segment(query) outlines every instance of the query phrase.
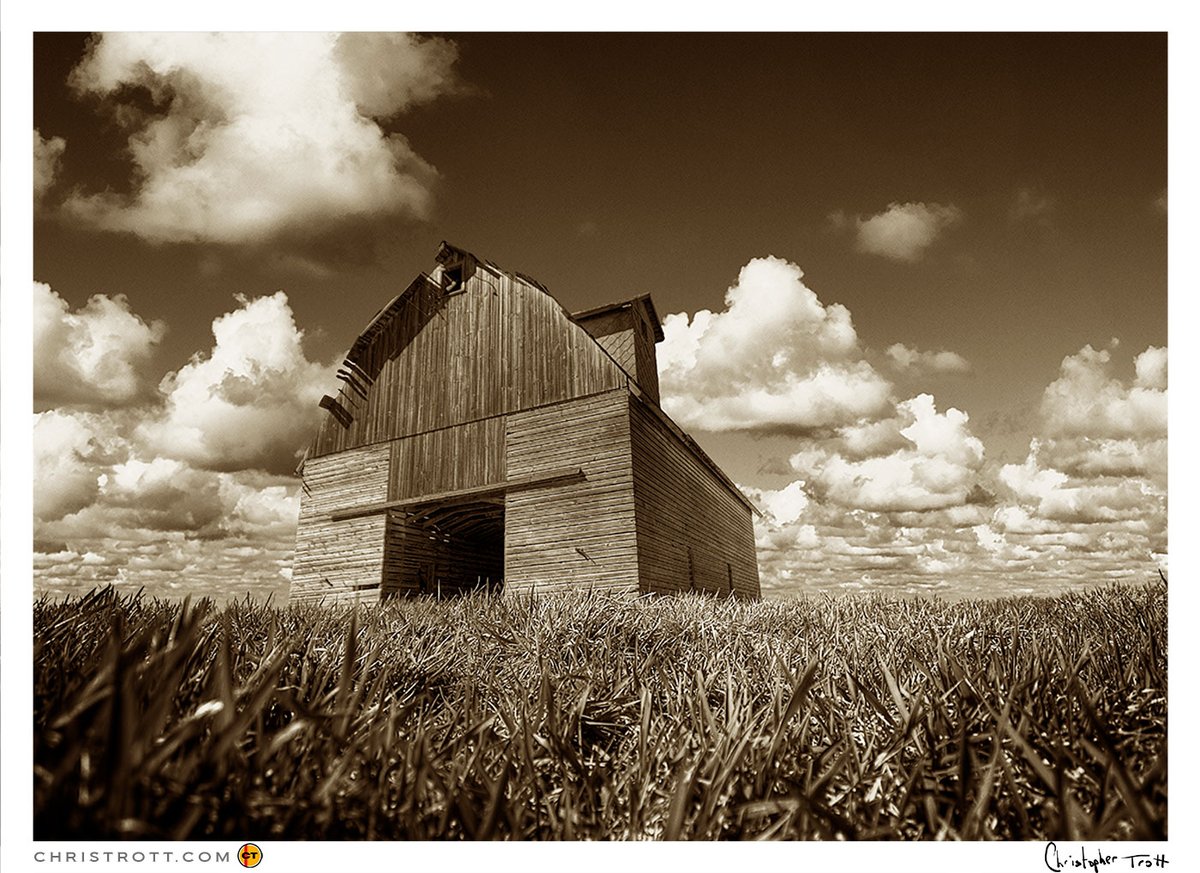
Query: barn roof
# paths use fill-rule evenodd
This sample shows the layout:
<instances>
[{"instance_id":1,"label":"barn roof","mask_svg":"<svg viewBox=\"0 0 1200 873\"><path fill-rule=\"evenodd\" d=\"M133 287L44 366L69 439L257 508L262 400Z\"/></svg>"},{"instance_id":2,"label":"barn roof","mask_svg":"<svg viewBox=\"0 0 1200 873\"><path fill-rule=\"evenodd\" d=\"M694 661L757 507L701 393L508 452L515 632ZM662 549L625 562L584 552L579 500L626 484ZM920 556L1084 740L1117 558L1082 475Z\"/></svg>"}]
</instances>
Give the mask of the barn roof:
<instances>
[{"instance_id":1,"label":"barn roof","mask_svg":"<svg viewBox=\"0 0 1200 873\"><path fill-rule=\"evenodd\" d=\"M492 262L479 258L470 252L442 240L434 259L442 266L458 262L467 262L496 276L504 273L540 290L561 307L569 319L577 324L597 316L626 309L638 304L645 306L652 323L656 343L664 340L662 325L649 294L642 294L624 301L610 303L571 314L550 290L539 281L525 274L507 271ZM347 355L347 361L357 366L363 359L375 339L403 309L408 299L428 284L438 284L430 275L422 272L400 293L379 310L359 335ZM669 429L718 479L735 496L756 515L762 515L758 508L707 454L691 436L663 411L660 404L639 389L634 393ZM610 353L589 333L589 337L610 357ZM630 379L630 386L637 385Z\"/></svg>"}]
</instances>

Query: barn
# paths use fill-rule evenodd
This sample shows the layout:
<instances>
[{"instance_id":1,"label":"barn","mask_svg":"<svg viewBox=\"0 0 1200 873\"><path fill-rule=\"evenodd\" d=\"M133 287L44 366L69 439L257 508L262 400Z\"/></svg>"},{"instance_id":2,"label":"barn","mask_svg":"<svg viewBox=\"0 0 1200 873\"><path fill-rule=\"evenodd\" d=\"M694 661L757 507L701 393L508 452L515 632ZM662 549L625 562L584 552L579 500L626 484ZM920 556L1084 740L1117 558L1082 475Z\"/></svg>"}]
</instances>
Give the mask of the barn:
<instances>
[{"instance_id":1,"label":"barn","mask_svg":"<svg viewBox=\"0 0 1200 873\"><path fill-rule=\"evenodd\" d=\"M482 588L510 593L538 593L577 589L655 593L698 591L749 599L760 596L750 501L660 406L655 345L664 335L649 295L570 314L539 282L443 242L430 272L421 274L371 319L352 346L338 374L338 391L321 399L322 421L300 467L302 495L290 595L294 602L455 593Z\"/></svg>"}]
</instances>

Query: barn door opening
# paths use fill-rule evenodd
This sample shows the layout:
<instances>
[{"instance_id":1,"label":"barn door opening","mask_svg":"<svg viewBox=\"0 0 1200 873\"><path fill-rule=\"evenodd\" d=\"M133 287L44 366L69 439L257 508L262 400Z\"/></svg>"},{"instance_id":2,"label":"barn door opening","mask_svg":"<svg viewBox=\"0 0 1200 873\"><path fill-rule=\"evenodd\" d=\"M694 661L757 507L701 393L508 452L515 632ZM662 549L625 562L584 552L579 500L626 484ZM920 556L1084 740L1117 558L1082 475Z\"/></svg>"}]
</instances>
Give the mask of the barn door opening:
<instances>
[{"instance_id":1,"label":"barn door opening","mask_svg":"<svg viewBox=\"0 0 1200 873\"><path fill-rule=\"evenodd\" d=\"M502 495L493 498L451 502L436 502L393 512L389 517L388 553L385 562L383 596L454 596L480 590L500 593L503 587L504 561L504 499Z\"/></svg>"}]
</instances>

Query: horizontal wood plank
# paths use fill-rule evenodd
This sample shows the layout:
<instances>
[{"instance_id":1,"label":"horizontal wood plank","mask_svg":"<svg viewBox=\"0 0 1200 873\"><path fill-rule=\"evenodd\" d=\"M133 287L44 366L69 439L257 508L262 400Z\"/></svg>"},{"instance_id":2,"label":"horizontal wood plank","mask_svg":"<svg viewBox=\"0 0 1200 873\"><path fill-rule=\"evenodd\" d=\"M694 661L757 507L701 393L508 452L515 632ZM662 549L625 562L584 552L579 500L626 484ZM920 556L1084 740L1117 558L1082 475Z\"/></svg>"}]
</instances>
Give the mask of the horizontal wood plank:
<instances>
[{"instance_id":1,"label":"horizontal wood plank","mask_svg":"<svg viewBox=\"0 0 1200 873\"><path fill-rule=\"evenodd\" d=\"M505 481L482 486L377 503L334 512L329 516L336 521L381 513L388 510L437 504L447 505L456 503L471 502L487 497L534 488L582 481L586 476L581 468L569 468L541 474L515 477Z\"/></svg>"}]
</instances>

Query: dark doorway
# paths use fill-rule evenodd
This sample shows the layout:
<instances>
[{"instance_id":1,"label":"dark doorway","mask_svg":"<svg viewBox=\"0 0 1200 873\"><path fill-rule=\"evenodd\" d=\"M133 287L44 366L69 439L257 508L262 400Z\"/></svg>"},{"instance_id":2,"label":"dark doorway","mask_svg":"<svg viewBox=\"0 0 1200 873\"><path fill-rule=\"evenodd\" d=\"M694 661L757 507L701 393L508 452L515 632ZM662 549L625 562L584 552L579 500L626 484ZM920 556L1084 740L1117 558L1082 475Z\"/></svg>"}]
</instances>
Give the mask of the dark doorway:
<instances>
[{"instance_id":1,"label":"dark doorway","mask_svg":"<svg viewBox=\"0 0 1200 873\"><path fill-rule=\"evenodd\" d=\"M504 496L469 501L439 502L389 512L382 596L452 596L479 590L498 592L503 589L504 561Z\"/></svg>"}]
</instances>

